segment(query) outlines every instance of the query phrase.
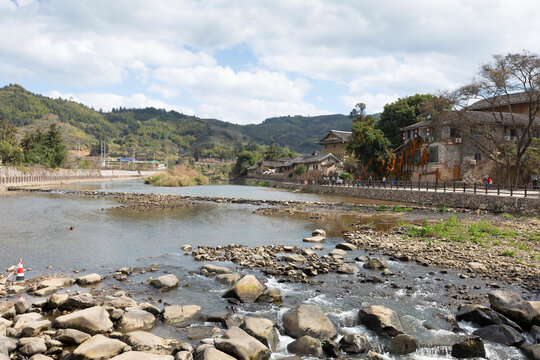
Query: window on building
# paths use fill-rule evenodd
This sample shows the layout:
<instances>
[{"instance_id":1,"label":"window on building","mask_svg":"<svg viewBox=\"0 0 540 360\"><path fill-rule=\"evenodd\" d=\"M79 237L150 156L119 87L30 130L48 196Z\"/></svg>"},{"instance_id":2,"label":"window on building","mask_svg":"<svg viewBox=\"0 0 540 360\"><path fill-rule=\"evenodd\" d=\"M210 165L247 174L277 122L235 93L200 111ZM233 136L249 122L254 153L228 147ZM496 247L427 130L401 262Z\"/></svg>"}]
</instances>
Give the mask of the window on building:
<instances>
[{"instance_id":1,"label":"window on building","mask_svg":"<svg viewBox=\"0 0 540 360\"><path fill-rule=\"evenodd\" d=\"M514 129L510 129L510 136L512 137L516 137L517 135L516 130Z\"/></svg>"},{"instance_id":2,"label":"window on building","mask_svg":"<svg viewBox=\"0 0 540 360\"><path fill-rule=\"evenodd\" d=\"M480 153L475 153L474 158L476 161L481 161L482 159L482 154Z\"/></svg>"},{"instance_id":3,"label":"window on building","mask_svg":"<svg viewBox=\"0 0 540 360\"><path fill-rule=\"evenodd\" d=\"M334 150L336 147L336 145L333 145Z\"/></svg>"},{"instance_id":4,"label":"window on building","mask_svg":"<svg viewBox=\"0 0 540 360\"><path fill-rule=\"evenodd\" d=\"M450 137L458 138L460 137L460 133L459 130L453 127L451 127L450 130Z\"/></svg>"},{"instance_id":5,"label":"window on building","mask_svg":"<svg viewBox=\"0 0 540 360\"><path fill-rule=\"evenodd\" d=\"M428 152L428 161L436 163L439 162L438 150L438 146L430 146Z\"/></svg>"}]
</instances>

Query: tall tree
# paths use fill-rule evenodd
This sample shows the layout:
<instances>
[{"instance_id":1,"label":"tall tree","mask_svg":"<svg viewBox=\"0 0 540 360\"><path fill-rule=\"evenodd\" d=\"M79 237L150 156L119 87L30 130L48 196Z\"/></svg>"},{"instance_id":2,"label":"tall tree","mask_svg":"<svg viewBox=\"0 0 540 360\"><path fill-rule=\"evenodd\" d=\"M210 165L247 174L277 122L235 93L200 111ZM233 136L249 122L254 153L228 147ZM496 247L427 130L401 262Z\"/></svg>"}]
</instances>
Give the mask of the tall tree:
<instances>
[{"instance_id":1,"label":"tall tree","mask_svg":"<svg viewBox=\"0 0 540 360\"><path fill-rule=\"evenodd\" d=\"M67 158L67 152L65 144L62 136L55 123L52 123L46 135L46 145L48 148L48 154L47 158L49 166L54 168L59 167L63 165Z\"/></svg>"},{"instance_id":2,"label":"tall tree","mask_svg":"<svg viewBox=\"0 0 540 360\"><path fill-rule=\"evenodd\" d=\"M366 115L365 108L365 104L360 103L351 111L350 116L353 120L351 141L347 145L347 149L352 152L359 161L364 173L368 172L378 175L383 175L387 174L389 170L394 157L391 151L390 142L381 130L375 128L375 118L370 115Z\"/></svg>"},{"instance_id":3,"label":"tall tree","mask_svg":"<svg viewBox=\"0 0 540 360\"><path fill-rule=\"evenodd\" d=\"M3 118L0 122L0 164L18 164L22 162L23 156L22 151L18 145L16 139L17 130L11 123L7 118Z\"/></svg>"},{"instance_id":4,"label":"tall tree","mask_svg":"<svg viewBox=\"0 0 540 360\"><path fill-rule=\"evenodd\" d=\"M414 94L416 95L401 98L390 104L386 104L378 122L377 123L376 128L381 130L389 141L390 141L392 148L396 148L403 143L402 133L399 128L408 126L424 120L422 116L422 108L424 103L435 98L435 96L430 94Z\"/></svg>"},{"instance_id":5,"label":"tall tree","mask_svg":"<svg viewBox=\"0 0 540 360\"><path fill-rule=\"evenodd\" d=\"M271 139L271 143L264 152L263 156L265 160L270 161L274 161L278 160L281 156L281 151L280 147L276 144L275 143L274 139Z\"/></svg>"},{"instance_id":6,"label":"tall tree","mask_svg":"<svg viewBox=\"0 0 540 360\"><path fill-rule=\"evenodd\" d=\"M533 133L533 125L538 124L536 116L540 109L540 56L526 51L520 53L510 53L506 55L494 55L492 61L481 65L479 73L479 78L449 94L448 98L453 104L460 120L455 124L462 130L461 134L486 153L491 155L490 159L501 165L505 168L508 180L514 185L518 182L526 154L534 138ZM470 101L482 99L484 105L482 109L490 114L490 121L483 124L479 124L471 121L475 113L469 110ZM516 102L516 96L520 104L527 104L525 116L516 114L516 109L511 105ZM516 135L512 141L507 141L506 135L502 130L506 128L513 129ZM482 135L478 137L470 135L474 132Z\"/></svg>"}]
</instances>

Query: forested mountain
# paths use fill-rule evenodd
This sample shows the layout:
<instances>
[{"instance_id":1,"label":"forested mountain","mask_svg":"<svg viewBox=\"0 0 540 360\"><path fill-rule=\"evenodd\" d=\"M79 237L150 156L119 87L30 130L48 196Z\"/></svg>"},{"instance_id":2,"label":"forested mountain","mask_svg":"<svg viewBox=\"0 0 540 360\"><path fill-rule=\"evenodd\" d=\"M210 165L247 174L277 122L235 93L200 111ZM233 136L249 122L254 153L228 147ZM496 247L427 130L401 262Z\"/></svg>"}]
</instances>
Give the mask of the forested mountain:
<instances>
[{"instance_id":1,"label":"forested mountain","mask_svg":"<svg viewBox=\"0 0 540 360\"><path fill-rule=\"evenodd\" d=\"M18 85L10 85L0 89L0 118L6 118L19 129L18 138L37 128L45 129L51 122L57 122L69 150L79 144L84 149L88 149L103 139L107 141L109 152L113 154L131 154L134 148L139 153L144 152L173 153L188 154L198 150L204 155L205 151L215 156L216 152L228 154L243 143L254 142L262 144L269 144L272 137L277 144L302 153L310 152L319 147L315 143L331 129L349 130L351 126L350 117L343 115L328 115L309 117L300 116L271 118L258 125L238 125L214 119L204 119L175 112L152 108L138 109L129 109L119 108L107 113L97 111L76 102L60 99L54 99L30 92Z\"/></svg>"}]
</instances>

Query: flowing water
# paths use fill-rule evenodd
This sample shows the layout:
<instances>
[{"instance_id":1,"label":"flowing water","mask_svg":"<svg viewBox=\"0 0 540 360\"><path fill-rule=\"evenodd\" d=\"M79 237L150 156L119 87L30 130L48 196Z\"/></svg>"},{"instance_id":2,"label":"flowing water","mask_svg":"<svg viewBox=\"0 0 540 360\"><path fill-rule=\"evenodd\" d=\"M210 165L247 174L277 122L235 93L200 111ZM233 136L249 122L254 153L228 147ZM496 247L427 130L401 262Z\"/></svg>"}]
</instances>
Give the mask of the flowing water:
<instances>
[{"instance_id":1,"label":"flowing water","mask_svg":"<svg viewBox=\"0 0 540 360\"><path fill-rule=\"evenodd\" d=\"M119 204L109 199L74 197L66 194L6 193L0 196L0 267L6 268L23 258L31 276L62 273L69 275L74 269L84 273L96 272L107 275L124 266L144 267L154 263L161 264L157 273L133 275L130 282L118 283L113 279L103 282L101 288L115 284L134 293L138 301L157 301L164 304L199 304L206 314L233 308L221 296L224 288L213 279L198 275L197 271L201 265L179 249L184 244L213 246L235 244L250 246L270 244L283 244L307 247L312 245L300 242L314 229L321 227L328 230L329 237L320 254L326 253L342 240L339 233L350 225L353 219L338 216L321 220L300 216L266 216L253 213L258 206L243 204L196 203L187 208L139 213L109 210ZM378 284L360 282L359 276L372 276L380 274L362 268L361 261L354 264L362 270L356 275L330 274L316 277L323 282L317 285L283 283L272 277L268 278L256 270L237 269L243 274L253 273L269 286L281 288L284 298L283 306L260 304L234 306L234 311L244 315L269 317L280 324L282 313L300 303L314 304L324 309L342 333L364 333L382 353L386 343L356 322L358 309L364 306L379 304L393 309L402 315L408 333L415 336L421 348L408 359L450 359L449 350L456 337L444 318L455 313L457 305L444 285L451 284L455 290L467 286L470 294L483 295L490 289L482 279L460 279L457 272L440 273L440 269L424 267L416 264L389 261L389 269L398 276ZM66 185L62 189L99 189L109 191L202 195L267 200L293 200L347 202L374 202L356 199L295 193L250 186L219 185L179 188L158 188L145 185L140 181ZM179 289L159 294L143 282L150 276L156 276L164 272L174 273L180 280ZM487 343L489 359L524 359L518 350ZM186 337L183 329L159 326L153 331L161 336ZM278 359L286 356L286 344L293 340L282 335L279 348L272 358ZM346 260L355 263L354 258L367 253L355 250L347 255ZM425 215L401 214L409 221L422 220ZM464 322L462 334L474 332L474 327ZM391 222L396 218L378 217L380 223ZM427 330L425 323L440 330ZM236 267L231 263L220 263L225 266Z\"/></svg>"}]
</instances>

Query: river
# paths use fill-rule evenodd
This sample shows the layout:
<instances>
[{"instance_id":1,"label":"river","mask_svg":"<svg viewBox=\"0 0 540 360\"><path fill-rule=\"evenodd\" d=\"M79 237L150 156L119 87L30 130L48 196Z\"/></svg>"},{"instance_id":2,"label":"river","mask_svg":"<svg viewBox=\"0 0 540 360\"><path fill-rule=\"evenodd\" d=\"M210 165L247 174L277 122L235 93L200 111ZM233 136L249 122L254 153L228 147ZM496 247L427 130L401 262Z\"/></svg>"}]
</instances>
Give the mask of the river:
<instances>
[{"instance_id":1,"label":"river","mask_svg":"<svg viewBox=\"0 0 540 360\"><path fill-rule=\"evenodd\" d=\"M266 216L253 213L257 206L244 204L196 203L186 208L138 213L110 210L118 205L115 201L99 198L81 198L58 193L5 193L0 195L0 237L1 241L0 266L7 268L23 257L28 276L93 272L107 275L124 266L143 267L155 263L160 264L158 274L169 272L178 276L181 283L179 289L158 294L143 282L151 275L141 274L130 277L131 281L118 285L128 289L139 300L185 305L198 303L206 314L227 309L230 305L220 296L224 288L212 279L196 274L201 265L179 249L183 244L213 246L233 244L252 246L271 244L311 246L300 241L318 227L328 228L329 236L322 252L332 250L342 239L339 232L348 225L346 219L339 218L327 223L307 218ZM413 263L389 261L389 269L398 275L392 280L376 284L359 282L355 275L327 275L317 277L324 282L320 285L282 283L255 270L238 269L242 274L252 273L268 285L281 288L284 298L283 306L257 304L236 306L236 311L241 314L268 317L279 323L285 310L301 303L315 304L323 308L342 333L364 333L376 349L383 351L385 342L354 321L359 307L378 304L388 306L402 315L408 333L415 336L421 348L408 359L450 359L450 347L457 335L447 330L449 324L444 318L455 313L456 302L448 297L443 285L467 286L471 293L483 294L487 292L485 281L478 279L460 279L457 272L440 273L441 269L429 268ZM358 199L340 198L275 190L267 188L230 185L214 185L180 188L161 188L144 185L141 180L117 182L63 185L61 189L82 190L94 189L125 192L147 192L274 200L292 200L362 202ZM486 343L489 359L525 359L519 350ZM160 326L153 331L162 336L185 337L184 330ZM271 356L278 359L286 356L286 344L293 340L282 335L279 351ZM367 254L362 251L349 252L346 259L354 262L354 257ZM462 334L474 331L470 324L461 323ZM116 283L112 278L104 282L103 287ZM370 272L356 262L362 273ZM426 323L440 330L427 330ZM232 263L221 264L226 266L235 267ZM429 276L432 271L438 276Z\"/></svg>"}]
</instances>

